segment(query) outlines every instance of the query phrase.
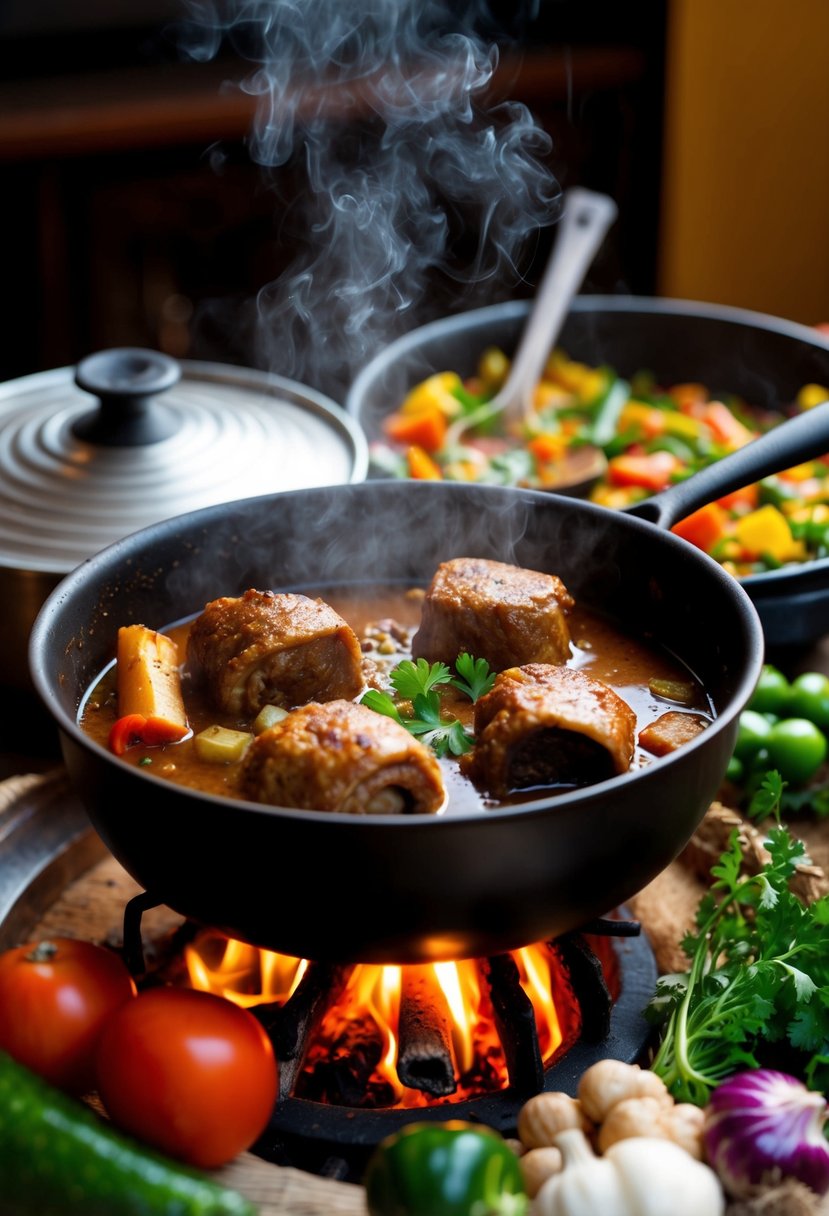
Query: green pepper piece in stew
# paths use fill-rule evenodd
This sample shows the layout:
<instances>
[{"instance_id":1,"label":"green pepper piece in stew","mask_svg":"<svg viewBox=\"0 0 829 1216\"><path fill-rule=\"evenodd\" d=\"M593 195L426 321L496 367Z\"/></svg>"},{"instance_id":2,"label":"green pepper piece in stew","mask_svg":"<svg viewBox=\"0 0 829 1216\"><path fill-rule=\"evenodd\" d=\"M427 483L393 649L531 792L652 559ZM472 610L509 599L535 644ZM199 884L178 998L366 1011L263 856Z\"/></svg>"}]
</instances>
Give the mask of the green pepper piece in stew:
<instances>
[{"instance_id":1,"label":"green pepper piece in stew","mask_svg":"<svg viewBox=\"0 0 829 1216\"><path fill-rule=\"evenodd\" d=\"M382 1142L370 1159L364 1179L370 1216L524 1216L529 1206L518 1158L503 1138L489 1127L454 1120L444 1123L419 1123L408 1125Z\"/></svg>"}]
</instances>

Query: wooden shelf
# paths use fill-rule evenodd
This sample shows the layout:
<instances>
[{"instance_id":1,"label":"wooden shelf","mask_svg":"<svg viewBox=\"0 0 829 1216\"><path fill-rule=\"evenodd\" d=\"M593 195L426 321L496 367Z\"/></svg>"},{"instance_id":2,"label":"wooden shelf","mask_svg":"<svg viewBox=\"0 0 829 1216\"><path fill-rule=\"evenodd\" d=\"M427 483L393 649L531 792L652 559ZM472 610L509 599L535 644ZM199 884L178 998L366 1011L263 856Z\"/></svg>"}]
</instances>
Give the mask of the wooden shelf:
<instances>
[{"instance_id":1,"label":"wooden shelf","mask_svg":"<svg viewBox=\"0 0 829 1216\"><path fill-rule=\"evenodd\" d=\"M229 140L243 140L251 129L257 100L239 88L238 81L251 71L251 64L215 62L162 65L0 84L0 161L17 163L88 156ZM574 92L620 88L639 79L644 67L644 55L636 48L600 47L568 52L553 50L504 57L496 70L490 91L494 97L512 96L532 106L559 103ZM344 102L342 86L325 86L324 82L303 91L303 105L323 106L332 119L345 121L370 113L369 88L356 85Z\"/></svg>"}]
</instances>

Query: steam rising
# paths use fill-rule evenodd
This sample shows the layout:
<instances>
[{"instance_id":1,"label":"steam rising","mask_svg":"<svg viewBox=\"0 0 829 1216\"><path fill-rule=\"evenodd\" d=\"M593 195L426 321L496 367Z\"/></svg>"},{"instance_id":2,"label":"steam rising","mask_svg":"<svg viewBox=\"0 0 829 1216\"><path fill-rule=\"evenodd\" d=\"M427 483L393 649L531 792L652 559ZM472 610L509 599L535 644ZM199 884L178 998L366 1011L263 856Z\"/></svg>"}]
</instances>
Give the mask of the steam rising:
<instances>
[{"instance_id":1,"label":"steam rising","mask_svg":"<svg viewBox=\"0 0 829 1216\"><path fill-rule=\"evenodd\" d=\"M248 143L254 160L272 170L277 191L280 168L302 166L305 189L282 217L282 240L296 240L296 254L279 278L262 289L257 300L259 364L330 392L344 389L367 359L395 336L425 320L435 277L455 281L458 308L467 289L520 276L519 259L527 237L556 218L559 189L545 162L551 143L524 105L509 101L485 109L484 94L493 77L499 53L486 0L189 0L190 21L181 35L192 58L211 59L225 42L251 66L240 87L257 99L256 121Z\"/></svg>"}]
</instances>

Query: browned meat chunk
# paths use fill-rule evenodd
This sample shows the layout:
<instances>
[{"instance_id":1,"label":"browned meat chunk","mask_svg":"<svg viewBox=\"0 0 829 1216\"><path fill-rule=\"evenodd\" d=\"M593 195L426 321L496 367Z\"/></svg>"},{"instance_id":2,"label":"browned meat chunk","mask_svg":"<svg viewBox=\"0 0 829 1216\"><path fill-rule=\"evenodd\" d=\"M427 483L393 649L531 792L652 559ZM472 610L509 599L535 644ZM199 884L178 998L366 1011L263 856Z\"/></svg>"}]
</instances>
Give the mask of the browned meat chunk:
<instances>
[{"instance_id":1,"label":"browned meat chunk","mask_svg":"<svg viewBox=\"0 0 829 1216\"><path fill-rule=\"evenodd\" d=\"M670 710L644 728L639 735L639 744L643 749L656 756L663 756L695 738L708 726L707 720L700 715Z\"/></svg>"},{"instance_id":2,"label":"browned meat chunk","mask_svg":"<svg viewBox=\"0 0 829 1216\"><path fill-rule=\"evenodd\" d=\"M459 558L440 564L425 596L420 627L413 640L413 656L452 665L462 651L487 660L495 671L532 662L558 664L567 662L570 641L566 615L574 603L560 579L555 576L485 559Z\"/></svg>"},{"instance_id":3,"label":"browned meat chunk","mask_svg":"<svg viewBox=\"0 0 829 1216\"><path fill-rule=\"evenodd\" d=\"M505 797L510 791L554 784L587 785L629 770L634 752L635 713L610 687L576 670L548 664L530 664L500 672L491 691L477 701L475 709L476 747L460 761L465 772L494 797Z\"/></svg>"},{"instance_id":4,"label":"browned meat chunk","mask_svg":"<svg viewBox=\"0 0 829 1216\"><path fill-rule=\"evenodd\" d=\"M361 646L349 625L324 601L296 594L249 589L240 597L223 597L210 602L191 627L188 643L188 662L204 676L211 699L217 707L231 714L254 716L267 703L289 709L313 700L324 701L358 696L364 685Z\"/></svg>"},{"instance_id":5,"label":"browned meat chunk","mask_svg":"<svg viewBox=\"0 0 829 1216\"><path fill-rule=\"evenodd\" d=\"M393 720L352 701L338 700L324 704L312 703L297 709L253 740L244 762L243 789L247 799L272 805L355 814L435 813L444 804L445 794L440 766L433 752Z\"/></svg>"}]
</instances>

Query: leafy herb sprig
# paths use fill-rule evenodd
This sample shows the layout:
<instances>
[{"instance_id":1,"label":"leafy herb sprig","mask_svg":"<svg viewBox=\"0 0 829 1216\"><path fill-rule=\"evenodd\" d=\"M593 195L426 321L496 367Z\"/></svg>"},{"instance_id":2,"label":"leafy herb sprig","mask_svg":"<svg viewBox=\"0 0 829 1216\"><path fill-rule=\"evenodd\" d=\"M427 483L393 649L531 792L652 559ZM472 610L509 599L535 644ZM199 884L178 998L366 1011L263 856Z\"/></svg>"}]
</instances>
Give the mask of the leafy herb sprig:
<instances>
[{"instance_id":1,"label":"leafy herb sprig","mask_svg":"<svg viewBox=\"0 0 829 1216\"><path fill-rule=\"evenodd\" d=\"M758 1067L757 1052L767 1044L784 1043L804 1053L804 1070L809 1082L822 1087L829 1078L829 896L805 905L789 890L796 866L807 859L803 842L793 837L778 820L763 843L770 857L758 874L742 874L743 855L736 828L712 873L714 883L698 905L695 931L686 936L682 946L691 963L689 972L660 978L646 1013L650 1020L664 1024L662 1041L652 1066L678 1100L704 1105L713 1087L738 1069ZM766 804L779 816L780 775L774 773L764 781Z\"/></svg>"},{"instance_id":2,"label":"leafy herb sprig","mask_svg":"<svg viewBox=\"0 0 829 1216\"><path fill-rule=\"evenodd\" d=\"M772 771L765 774L761 785L751 796L746 811L751 818L762 819L778 810L780 814L796 815L807 810L818 818L829 817L829 782L809 785L801 789L789 789L778 772Z\"/></svg>"},{"instance_id":3,"label":"leafy herb sprig","mask_svg":"<svg viewBox=\"0 0 829 1216\"><path fill-rule=\"evenodd\" d=\"M459 756L471 750L474 741L459 719L444 714L440 695L437 688L450 684L474 701L492 688L495 677L487 662L464 653L455 662L456 677L445 663L430 664L422 657L416 661L404 660L392 671L389 678L400 703L387 693L370 689L360 701L372 710L390 717L434 750L440 758L449 753Z\"/></svg>"}]
</instances>

